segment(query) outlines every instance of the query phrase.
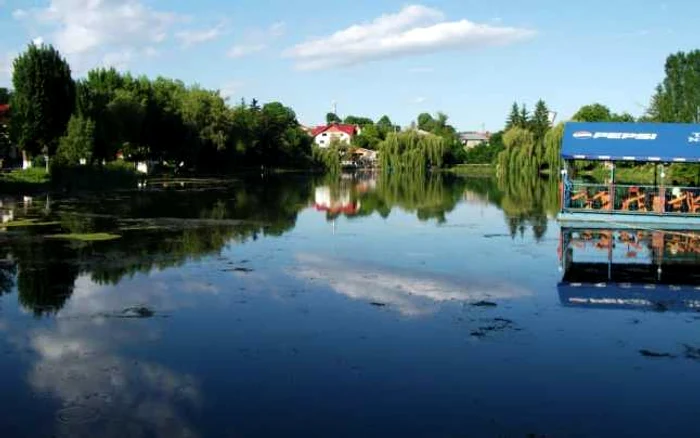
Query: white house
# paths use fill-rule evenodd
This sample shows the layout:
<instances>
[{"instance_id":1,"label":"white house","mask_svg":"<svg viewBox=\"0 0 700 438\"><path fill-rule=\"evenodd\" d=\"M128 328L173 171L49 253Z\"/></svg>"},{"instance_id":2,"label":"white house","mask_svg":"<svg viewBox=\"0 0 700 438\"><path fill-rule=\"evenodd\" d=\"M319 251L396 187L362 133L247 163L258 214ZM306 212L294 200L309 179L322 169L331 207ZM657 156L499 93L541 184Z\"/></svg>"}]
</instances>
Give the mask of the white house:
<instances>
[{"instance_id":1,"label":"white house","mask_svg":"<svg viewBox=\"0 0 700 438\"><path fill-rule=\"evenodd\" d=\"M342 143L349 145L355 136L361 133L360 126L334 123L329 125L319 126L312 131L311 134L316 144L321 148L326 148L330 146L332 141L336 140Z\"/></svg>"}]
</instances>

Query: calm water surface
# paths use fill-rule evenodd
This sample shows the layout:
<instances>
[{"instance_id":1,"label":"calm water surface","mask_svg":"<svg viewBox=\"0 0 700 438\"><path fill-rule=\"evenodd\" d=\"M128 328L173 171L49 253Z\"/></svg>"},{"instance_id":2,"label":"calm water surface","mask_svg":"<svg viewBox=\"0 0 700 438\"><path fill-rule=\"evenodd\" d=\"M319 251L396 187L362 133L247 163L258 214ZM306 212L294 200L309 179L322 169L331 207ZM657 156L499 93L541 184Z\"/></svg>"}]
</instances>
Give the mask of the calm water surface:
<instances>
[{"instance_id":1,"label":"calm water surface","mask_svg":"<svg viewBox=\"0 0 700 438\"><path fill-rule=\"evenodd\" d=\"M556 209L556 185L543 182L509 184L442 177L422 181L364 176L339 181L290 177L221 182L154 183L139 191L69 198L59 196L5 197L1 209L5 219L27 226L8 226L0 236L0 437L501 437L698 436L700 432L700 335L697 240L691 233L562 230L549 218ZM114 240L91 241L96 235Z\"/></svg>"}]
</instances>

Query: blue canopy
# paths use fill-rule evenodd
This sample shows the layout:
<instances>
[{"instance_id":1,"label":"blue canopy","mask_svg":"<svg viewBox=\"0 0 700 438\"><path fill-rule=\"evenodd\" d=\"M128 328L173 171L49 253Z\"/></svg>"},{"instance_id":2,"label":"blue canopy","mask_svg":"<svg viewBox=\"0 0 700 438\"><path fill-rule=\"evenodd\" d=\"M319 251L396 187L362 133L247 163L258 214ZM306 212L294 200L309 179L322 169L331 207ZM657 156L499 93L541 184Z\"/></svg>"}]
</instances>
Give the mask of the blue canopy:
<instances>
[{"instance_id":1,"label":"blue canopy","mask_svg":"<svg viewBox=\"0 0 700 438\"><path fill-rule=\"evenodd\" d=\"M694 124L625 123L586 123L570 122L565 125L561 156L565 159L612 161L667 162L693 162L700 163L700 125Z\"/></svg>"},{"instance_id":2,"label":"blue canopy","mask_svg":"<svg viewBox=\"0 0 700 438\"><path fill-rule=\"evenodd\" d=\"M579 307L628 309L637 309L652 310L661 304L664 309L674 311L696 311L700 306L700 289L694 285L678 286L646 284L602 284L598 285L561 282L558 287L560 301L564 306Z\"/></svg>"}]
</instances>

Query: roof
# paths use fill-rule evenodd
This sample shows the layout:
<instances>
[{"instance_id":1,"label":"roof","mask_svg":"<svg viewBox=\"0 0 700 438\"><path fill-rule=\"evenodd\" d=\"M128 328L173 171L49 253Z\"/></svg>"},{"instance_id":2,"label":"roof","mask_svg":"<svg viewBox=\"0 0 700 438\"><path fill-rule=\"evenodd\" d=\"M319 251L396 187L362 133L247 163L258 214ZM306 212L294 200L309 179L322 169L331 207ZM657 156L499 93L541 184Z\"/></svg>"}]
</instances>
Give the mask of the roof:
<instances>
[{"instance_id":1,"label":"roof","mask_svg":"<svg viewBox=\"0 0 700 438\"><path fill-rule=\"evenodd\" d=\"M474 132L465 132L459 134L459 138L463 141L487 141L490 139L489 138L488 134L484 133Z\"/></svg>"},{"instance_id":2,"label":"roof","mask_svg":"<svg viewBox=\"0 0 700 438\"><path fill-rule=\"evenodd\" d=\"M700 125L696 124L624 123L586 123L570 122L565 125L561 156L565 159L579 159L605 161L671 162L700 162Z\"/></svg>"},{"instance_id":3,"label":"roof","mask_svg":"<svg viewBox=\"0 0 700 438\"><path fill-rule=\"evenodd\" d=\"M8 104L0 104L0 115L5 113L9 112L10 108L10 105Z\"/></svg>"},{"instance_id":4,"label":"roof","mask_svg":"<svg viewBox=\"0 0 700 438\"><path fill-rule=\"evenodd\" d=\"M325 132L342 132L347 134L351 136L355 135L357 131L357 126L353 125L345 124L330 124L326 125L318 126L312 130L311 135L315 137L316 136Z\"/></svg>"}]
</instances>

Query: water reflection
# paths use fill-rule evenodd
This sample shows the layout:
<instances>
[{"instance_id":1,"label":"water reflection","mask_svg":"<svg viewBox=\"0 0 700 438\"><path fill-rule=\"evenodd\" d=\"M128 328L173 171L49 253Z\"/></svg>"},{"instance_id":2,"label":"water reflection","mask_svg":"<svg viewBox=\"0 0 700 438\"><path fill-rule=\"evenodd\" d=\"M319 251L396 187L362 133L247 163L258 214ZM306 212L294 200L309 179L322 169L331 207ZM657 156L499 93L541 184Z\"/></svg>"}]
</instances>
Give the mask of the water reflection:
<instances>
[{"instance_id":1,"label":"water reflection","mask_svg":"<svg viewBox=\"0 0 700 438\"><path fill-rule=\"evenodd\" d=\"M693 311L700 309L700 233L689 230L582 229L563 228L561 232L560 255L563 277L559 287L560 299L564 305L615 308L631 308L662 311L668 310Z\"/></svg>"},{"instance_id":2,"label":"water reflection","mask_svg":"<svg viewBox=\"0 0 700 438\"><path fill-rule=\"evenodd\" d=\"M392 267L379 265L375 263L362 263L348 259L323 257L311 254L297 254L294 274L302 279L322 282L328 285L335 291L352 299L365 301L381 306L387 306L407 316L414 316L432 313L437 310L436 305L447 302L474 302L487 299L504 299L521 298L532 293L521 286L505 280L478 278L470 278L468 282L453 276L417 272L413 270L400 270Z\"/></svg>"}]
</instances>

